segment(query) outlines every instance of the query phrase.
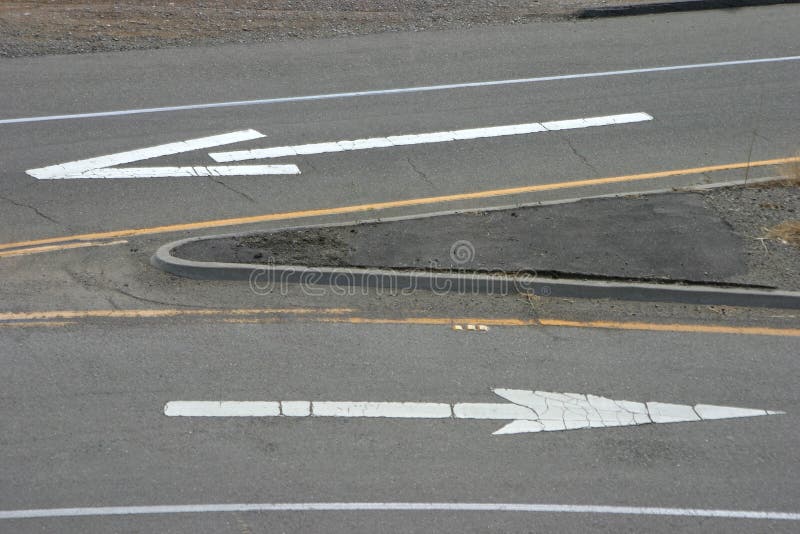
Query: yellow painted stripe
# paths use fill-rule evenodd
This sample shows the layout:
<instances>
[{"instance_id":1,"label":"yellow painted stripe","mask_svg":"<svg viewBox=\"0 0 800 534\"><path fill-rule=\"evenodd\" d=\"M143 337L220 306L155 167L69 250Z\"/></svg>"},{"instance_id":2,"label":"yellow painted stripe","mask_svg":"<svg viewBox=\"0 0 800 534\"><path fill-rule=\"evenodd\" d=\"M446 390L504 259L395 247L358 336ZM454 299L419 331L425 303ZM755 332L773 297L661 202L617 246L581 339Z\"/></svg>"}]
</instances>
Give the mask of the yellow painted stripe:
<instances>
[{"instance_id":1,"label":"yellow painted stripe","mask_svg":"<svg viewBox=\"0 0 800 534\"><path fill-rule=\"evenodd\" d=\"M227 318L220 320L224 323L233 324L275 324L281 322L279 318L275 317L271 318Z\"/></svg>"},{"instance_id":2,"label":"yellow painted stripe","mask_svg":"<svg viewBox=\"0 0 800 534\"><path fill-rule=\"evenodd\" d=\"M448 326L459 324L479 324L487 326L508 327L539 327L546 326L622 330L633 330L690 333L702 333L777 336L800 337L800 328L781 328L692 324L599 321L573 321L557 319L480 318L413 317L403 318L383 318L346 316L342 317L319 317L309 316L301 319L317 322L352 324L378 324ZM225 319L224 322L234 323L252 323L275 322L271 319L264 321L254 318L246 319Z\"/></svg>"},{"instance_id":3,"label":"yellow painted stripe","mask_svg":"<svg viewBox=\"0 0 800 534\"><path fill-rule=\"evenodd\" d=\"M226 316L273 315L340 314L351 313L358 310L350 308L255 308L253 309L142 309L120 310L72 310L13 312L0 313L0 321L22 321L64 319L113 318L158 318L181 317Z\"/></svg>"},{"instance_id":4,"label":"yellow painted stripe","mask_svg":"<svg viewBox=\"0 0 800 534\"><path fill-rule=\"evenodd\" d=\"M800 161L800 157L777 159L690 168L638 174L516 187L430 197L328 208L286 212L245 217L212 220L135 229L130 229L39 239L12 243L0 244L0 250L77 241L99 240L212 228L333 215L355 213L393 208L435 204L545 191L656 179L661 178L784 164L796 161Z\"/></svg>"},{"instance_id":5,"label":"yellow painted stripe","mask_svg":"<svg viewBox=\"0 0 800 534\"><path fill-rule=\"evenodd\" d=\"M26 255L63 250L88 247L93 247L108 246L128 243L128 240L115 240L117 241L105 242L86 242L72 243L60 245L52 245L35 247L20 249L21 250L0 251L0 258L5 257L21 256Z\"/></svg>"},{"instance_id":6,"label":"yellow painted stripe","mask_svg":"<svg viewBox=\"0 0 800 534\"><path fill-rule=\"evenodd\" d=\"M752 335L800 337L800 328L777 328L763 327L685 324L669 324L634 322L594 321L570 321L555 319L541 319L540 323L545 326L551 326L606 329L637 330L689 333L706 333Z\"/></svg>"},{"instance_id":7,"label":"yellow painted stripe","mask_svg":"<svg viewBox=\"0 0 800 534\"><path fill-rule=\"evenodd\" d=\"M27 321L25 322L0 323L0 328L15 328L38 327L61 327L77 323L70 321Z\"/></svg>"},{"instance_id":8,"label":"yellow painted stripe","mask_svg":"<svg viewBox=\"0 0 800 534\"><path fill-rule=\"evenodd\" d=\"M14 325L33 324L60 319L88 319L97 318L138 319L180 317L205 317L218 318L227 323L261 323L278 321L280 317L262 317L269 315L277 316L284 315L296 316L305 321L352 324L383 324L445 326L460 324L476 324L503 327L539 327L546 326L622 330L633 330L690 333L706 333L800 337L800 328L783 328L697 324L602 321L576 321L552 318L532 319L507 317L503 318L469 317L411 317L391 318L369 317L348 315L358 310L351 308L246 308L242 309L142 309L120 310L65 310L0 313L0 325Z\"/></svg>"}]
</instances>

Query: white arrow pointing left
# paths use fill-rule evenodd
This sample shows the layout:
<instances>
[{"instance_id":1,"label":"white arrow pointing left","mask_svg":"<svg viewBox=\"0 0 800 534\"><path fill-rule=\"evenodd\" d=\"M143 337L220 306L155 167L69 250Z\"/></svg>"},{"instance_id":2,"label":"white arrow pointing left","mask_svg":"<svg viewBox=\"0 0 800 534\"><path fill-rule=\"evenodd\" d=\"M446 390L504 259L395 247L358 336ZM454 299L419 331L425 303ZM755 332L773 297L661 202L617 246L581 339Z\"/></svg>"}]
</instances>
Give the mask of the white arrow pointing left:
<instances>
[{"instance_id":1,"label":"white arrow pointing left","mask_svg":"<svg viewBox=\"0 0 800 534\"><path fill-rule=\"evenodd\" d=\"M156 167L112 168L116 166L159 157L215 147L265 137L265 135L251 129L161 145L65 163L26 171L28 175L38 179L152 178L157 177L249 176L284 174L300 174L297 165L188 166L178 167Z\"/></svg>"},{"instance_id":2,"label":"white arrow pointing left","mask_svg":"<svg viewBox=\"0 0 800 534\"><path fill-rule=\"evenodd\" d=\"M511 402L505 403L368 402L294 401L251 402L229 401L171 401L164 406L166 416L204 417L333 417L356 418L469 419L511 420L493 434L507 434L640 425L775 415L783 412L702 404L688 405L617 400L591 395L508 389L493 389L496 394Z\"/></svg>"}]
</instances>

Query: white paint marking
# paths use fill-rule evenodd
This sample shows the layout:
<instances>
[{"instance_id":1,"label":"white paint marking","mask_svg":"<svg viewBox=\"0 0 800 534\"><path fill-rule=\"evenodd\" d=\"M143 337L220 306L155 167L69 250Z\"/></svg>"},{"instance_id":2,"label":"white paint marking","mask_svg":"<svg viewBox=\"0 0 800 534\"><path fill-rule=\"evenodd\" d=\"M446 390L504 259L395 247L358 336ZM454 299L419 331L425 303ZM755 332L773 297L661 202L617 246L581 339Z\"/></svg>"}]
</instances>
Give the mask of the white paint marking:
<instances>
[{"instance_id":1,"label":"white paint marking","mask_svg":"<svg viewBox=\"0 0 800 534\"><path fill-rule=\"evenodd\" d=\"M322 417L365 417L370 418L374 417L383 418L448 418L453 415L450 404L436 403L390 402L312 402L312 415Z\"/></svg>"},{"instance_id":2,"label":"white paint marking","mask_svg":"<svg viewBox=\"0 0 800 534\"><path fill-rule=\"evenodd\" d=\"M655 402L647 402L647 409L651 419L655 423L666 423L688 421L696 421L701 419L692 406L684 405L670 404Z\"/></svg>"},{"instance_id":3,"label":"white paint marking","mask_svg":"<svg viewBox=\"0 0 800 534\"><path fill-rule=\"evenodd\" d=\"M217 152L208 154L217 162L230 162L281 157L289 155L306 155L420 144L426 144L446 142L457 140L499 137L568 129L621 124L646 121L654 119L648 113L634 113L539 123L530 123L461 130L425 133L340 141L227 152Z\"/></svg>"},{"instance_id":4,"label":"white paint marking","mask_svg":"<svg viewBox=\"0 0 800 534\"><path fill-rule=\"evenodd\" d=\"M311 415L311 403L307 401L281 401L281 411L282 415L292 417L305 417Z\"/></svg>"},{"instance_id":5,"label":"white paint marking","mask_svg":"<svg viewBox=\"0 0 800 534\"><path fill-rule=\"evenodd\" d=\"M371 418L470 419L512 420L497 431L497 435L549 431L630 426L654 423L668 423L774 415L784 413L764 410L700 404L694 406L654 402L642 403L616 400L592 395L509 389L494 389L495 393L512 403L457 403L453 404L421 402L340 402L318 401L241 402L193 401L171 401L164 406L164 413L169 416L208 417L243 416L262 417L266 416Z\"/></svg>"},{"instance_id":6,"label":"white paint marking","mask_svg":"<svg viewBox=\"0 0 800 534\"><path fill-rule=\"evenodd\" d=\"M709 405L699 404L694 407L699 417L705 420L716 419L724 419L734 417L749 417L781 413L783 412L771 412L762 410Z\"/></svg>"},{"instance_id":7,"label":"white paint marking","mask_svg":"<svg viewBox=\"0 0 800 534\"><path fill-rule=\"evenodd\" d=\"M514 404L486 403L458 403L453 406L453 413L455 418L468 419L490 419L494 420L511 419L536 419L536 414L528 408Z\"/></svg>"},{"instance_id":8,"label":"white paint marking","mask_svg":"<svg viewBox=\"0 0 800 534\"><path fill-rule=\"evenodd\" d=\"M515 434L520 433L534 433L547 430L543 422L534 420L515 420L494 432L493 435ZM551 427L550 430L556 430Z\"/></svg>"},{"instance_id":9,"label":"white paint marking","mask_svg":"<svg viewBox=\"0 0 800 534\"><path fill-rule=\"evenodd\" d=\"M255 503L131 506L35 509L0 511L0 519L25 519L48 518L153 515L192 513L262 512L322 512L326 511L345 512L378 511L511 512L544 513L567 513L613 515L656 516L731 519L800 521L800 513L771 511L620 506L595 505L515 503L423 502L300 502L296 503Z\"/></svg>"},{"instance_id":10,"label":"white paint marking","mask_svg":"<svg viewBox=\"0 0 800 534\"><path fill-rule=\"evenodd\" d=\"M281 412L279 402L265 402L209 401L197 401L183 402L169 402L165 408L165 414L169 416L215 417L250 417L279 416Z\"/></svg>"},{"instance_id":11,"label":"white paint marking","mask_svg":"<svg viewBox=\"0 0 800 534\"><path fill-rule=\"evenodd\" d=\"M26 171L31 176L38 179L103 179L126 178L183 177L230 176L246 176L284 174L300 174L299 169L294 165L205 166L176 167L110 168L115 166L149 159L261 138L266 136L254 130L244 130L235 132L172 143L60 164Z\"/></svg>"},{"instance_id":12,"label":"white paint marking","mask_svg":"<svg viewBox=\"0 0 800 534\"><path fill-rule=\"evenodd\" d=\"M795 61L800 60L800 56L775 57L657 67L547 76L487 81L385 89L284 97L238 101L234 101L146 108L84 113L0 119L0 125L7 124L106 117L219 108L265 105L311 101L426 92L546 82L665 72L686 70L715 68Z\"/></svg>"},{"instance_id":13,"label":"white paint marking","mask_svg":"<svg viewBox=\"0 0 800 534\"><path fill-rule=\"evenodd\" d=\"M251 129L172 143L139 149L92 158L65 163L37 169L28 170L27 174L39 179L50 179L59 177L65 174L71 175L93 170L140 161L148 159L198 150L234 143L252 140L265 137L264 134Z\"/></svg>"},{"instance_id":14,"label":"white paint marking","mask_svg":"<svg viewBox=\"0 0 800 534\"><path fill-rule=\"evenodd\" d=\"M87 171L79 174L69 174L58 177L62 179L114 179L137 178L178 177L242 176L283 175L301 173L296 165L260 165L169 167L117 168L106 168Z\"/></svg>"}]
</instances>

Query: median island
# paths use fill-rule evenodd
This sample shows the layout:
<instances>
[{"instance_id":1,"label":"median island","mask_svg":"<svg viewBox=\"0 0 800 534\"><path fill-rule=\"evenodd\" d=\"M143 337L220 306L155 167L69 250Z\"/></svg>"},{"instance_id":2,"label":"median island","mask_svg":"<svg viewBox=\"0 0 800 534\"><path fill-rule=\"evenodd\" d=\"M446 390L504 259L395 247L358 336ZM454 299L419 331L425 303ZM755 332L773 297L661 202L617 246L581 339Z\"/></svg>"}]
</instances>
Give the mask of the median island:
<instances>
[{"instance_id":1,"label":"median island","mask_svg":"<svg viewBox=\"0 0 800 534\"><path fill-rule=\"evenodd\" d=\"M800 217L800 188L789 180L734 187L633 196L597 198L569 202L461 212L325 226L315 226L188 240L169 251L173 257L196 262L274 266L299 266L323 268L385 269L412 271L500 274L658 283L673 283L800 290L800 243L791 223Z\"/></svg>"}]
</instances>

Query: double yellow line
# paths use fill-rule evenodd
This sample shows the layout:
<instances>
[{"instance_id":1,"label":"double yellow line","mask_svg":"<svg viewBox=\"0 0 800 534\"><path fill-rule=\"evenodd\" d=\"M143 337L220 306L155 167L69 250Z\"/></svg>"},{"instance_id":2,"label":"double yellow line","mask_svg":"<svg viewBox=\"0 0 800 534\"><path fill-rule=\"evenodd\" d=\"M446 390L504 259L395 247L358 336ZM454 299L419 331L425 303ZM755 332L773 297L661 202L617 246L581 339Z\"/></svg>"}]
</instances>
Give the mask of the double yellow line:
<instances>
[{"instance_id":1,"label":"double yellow line","mask_svg":"<svg viewBox=\"0 0 800 534\"><path fill-rule=\"evenodd\" d=\"M286 212L151 227L72 235L0 244L0 258L76 248L102 246L124 243L124 238L139 236L242 225L344 214L351 214L405 207L427 205L565 189L650 180L671 177L779 165L800 161L799 157L785 158L700 167L591 179L488 190L457 194L317 209Z\"/></svg>"},{"instance_id":2,"label":"double yellow line","mask_svg":"<svg viewBox=\"0 0 800 534\"><path fill-rule=\"evenodd\" d=\"M244 308L240 309L142 309L120 310L66 310L0 313L0 327L61 327L89 320L105 320L187 318L209 319L234 324L248 324L281 323L293 321L361 325L386 325L451 326L459 324L478 324L495 327L524 327L531 328L552 327L685 333L726 334L795 337L800 337L800 328L785 328L677 323L661 323L610 321L578 321L553 318L530 319L509 317L501 318L471 317L368 317L358 314L359 310L351 308Z\"/></svg>"},{"instance_id":3,"label":"double yellow line","mask_svg":"<svg viewBox=\"0 0 800 534\"><path fill-rule=\"evenodd\" d=\"M158 319L188 317L203 318L225 317L229 319L244 316L252 320L257 318L270 317L276 318L290 316L310 315L323 316L327 314L345 314L355 312L353 308L244 308L242 309L140 309L118 310L56 310L25 312L0 312L0 328L51 327L60 327L77 324L79 320L126 319Z\"/></svg>"}]
</instances>

